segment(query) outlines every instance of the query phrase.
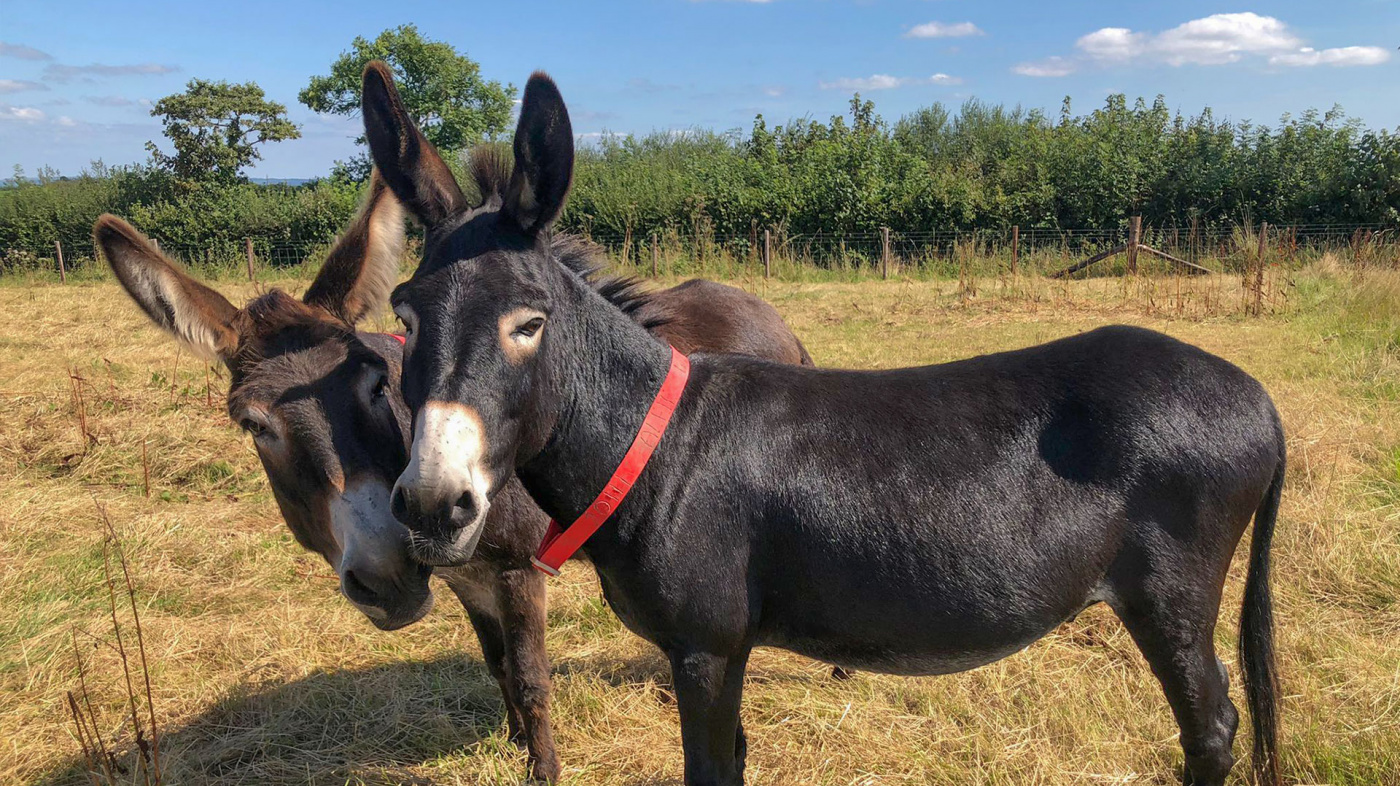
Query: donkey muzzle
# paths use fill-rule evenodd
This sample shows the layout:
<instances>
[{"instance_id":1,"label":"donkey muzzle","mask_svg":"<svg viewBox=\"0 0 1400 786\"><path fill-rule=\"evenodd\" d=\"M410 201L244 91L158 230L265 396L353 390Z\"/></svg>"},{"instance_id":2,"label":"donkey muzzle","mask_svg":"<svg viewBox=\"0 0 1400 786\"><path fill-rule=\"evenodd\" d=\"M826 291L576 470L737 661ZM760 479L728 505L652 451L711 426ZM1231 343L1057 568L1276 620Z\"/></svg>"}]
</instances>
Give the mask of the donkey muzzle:
<instances>
[{"instance_id":1,"label":"donkey muzzle","mask_svg":"<svg viewBox=\"0 0 1400 786\"><path fill-rule=\"evenodd\" d=\"M409 549L414 558L426 564L444 566L461 564L471 558L481 532L489 505L490 474L483 463L487 453L481 419L474 409L454 402L428 401L416 416L410 462L396 483L391 496L391 513L410 530Z\"/></svg>"}]
</instances>

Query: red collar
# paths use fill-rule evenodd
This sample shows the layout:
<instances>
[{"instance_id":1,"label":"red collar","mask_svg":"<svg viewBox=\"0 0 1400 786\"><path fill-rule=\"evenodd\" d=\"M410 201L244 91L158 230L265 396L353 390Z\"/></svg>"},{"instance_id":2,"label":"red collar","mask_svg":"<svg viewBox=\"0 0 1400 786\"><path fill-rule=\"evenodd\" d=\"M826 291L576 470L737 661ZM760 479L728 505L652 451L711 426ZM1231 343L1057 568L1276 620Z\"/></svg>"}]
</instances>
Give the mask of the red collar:
<instances>
[{"instance_id":1,"label":"red collar","mask_svg":"<svg viewBox=\"0 0 1400 786\"><path fill-rule=\"evenodd\" d=\"M648 411L636 437L616 470L587 510L566 529L551 518L548 530L532 561L535 567L548 575L557 576L560 568L608 519L629 493L640 474L646 466L665 432L686 385L691 370L687 357L671 346L671 364L667 375Z\"/></svg>"}]
</instances>

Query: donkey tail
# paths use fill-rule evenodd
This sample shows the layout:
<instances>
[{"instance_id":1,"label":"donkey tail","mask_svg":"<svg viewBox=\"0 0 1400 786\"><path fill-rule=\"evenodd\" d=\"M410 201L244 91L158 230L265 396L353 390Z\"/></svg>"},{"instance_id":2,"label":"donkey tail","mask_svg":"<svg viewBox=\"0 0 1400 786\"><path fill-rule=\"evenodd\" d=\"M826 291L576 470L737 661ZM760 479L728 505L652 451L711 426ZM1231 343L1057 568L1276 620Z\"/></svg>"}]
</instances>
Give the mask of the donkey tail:
<instances>
[{"instance_id":1,"label":"donkey tail","mask_svg":"<svg viewBox=\"0 0 1400 786\"><path fill-rule=\"evenodd\" d=\"M1240 622L1239 655L1243 673L1245 692L1252 722L1253 740L1253 769L1256 786L1277 786L1281 785L1277 750L1279 685L1274 644L1274 630L1270 584L1270 565L1271 543L1279 507L1286 462L1281 450L1275 474L1255 515L1252 543Z\"/></svg>"}]
</instances>

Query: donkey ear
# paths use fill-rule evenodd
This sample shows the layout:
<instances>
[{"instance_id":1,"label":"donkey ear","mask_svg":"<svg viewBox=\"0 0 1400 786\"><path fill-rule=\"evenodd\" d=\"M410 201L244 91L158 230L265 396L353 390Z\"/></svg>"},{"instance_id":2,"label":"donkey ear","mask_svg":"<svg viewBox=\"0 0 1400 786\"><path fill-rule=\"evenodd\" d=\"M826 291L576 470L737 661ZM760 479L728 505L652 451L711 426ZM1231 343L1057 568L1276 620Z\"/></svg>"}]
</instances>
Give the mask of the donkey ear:
<instances>
[{"instance_id":1,"label":"donkey ear","mask_svg":"<svg viewBox=\"0 0 1400 786\"><path fill-rule=\"evenodd\" d=\"M535 72L527 83L514 141L515 165L502 207L503 213L530 235L546 228L558 217L564 206L572 182L574 157L574 140L567 110L555 82L542 72Z\"/></svg>"},{"instance_id":2,"label":"donkey ear","mask_svg":"<svg viewBox=\"0 0 1400 786\"><path fill-rule=\"evenodd\" d=\"M155 248L149 240L123 220L111 214L103 214L94 225L94 238L124 289L152 320L204 359L227 361L237 349L238 334L231 324L238 311L226 298L194 279Z\"/></svg>"},{"instance_id":3,"label":"donkey ear","mask_svg":"<svg viewBox=\"0 0 1400 786\"><path fill-rule=\"evenodd\" d=\"M321 307L352 326L372 311L383 307L397 278L406 237L403 208L376 171L371 174L369 191L358 215L332 249L317 276L302 298L305 303Z\"/></svg>"},{"instance_id":4,"label":"donkey ear","mask_svg":"<svg viewBox=\"0 0 1400 786\"><path fill-rule=\"evenodd\" d=\"M430 228L467 207L466 201L451 171L408 114L394 85L391 71L384 62L376 60L367 65L363 74L362 113L372 159L384 181L404 205L426 226Z\"/></svg>"}]
</instances>

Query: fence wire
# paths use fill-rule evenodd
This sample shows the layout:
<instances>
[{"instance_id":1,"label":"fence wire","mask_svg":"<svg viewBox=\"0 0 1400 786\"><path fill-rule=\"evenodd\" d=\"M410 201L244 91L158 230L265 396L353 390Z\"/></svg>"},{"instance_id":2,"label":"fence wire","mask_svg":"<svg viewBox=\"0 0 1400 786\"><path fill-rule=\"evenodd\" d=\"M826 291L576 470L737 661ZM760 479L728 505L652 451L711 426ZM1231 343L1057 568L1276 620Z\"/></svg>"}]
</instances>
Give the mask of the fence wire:
<instances>
[{"instance_id":1,"label":"fence wire","mask_svg":"<svg viewBox=\"0 0 1400 786\"><path fill-rule=\"evenodd\" d=\"M995 229L839 232L801 234L769 229L766 240L774 260L820 268L876 268L886 259L886 241L890 261L898 267L956 267L963 259L1001 258L1007 266L1015 259L1043 272L1128 242L1127 227L1102 229L1004 228ZM659 257L669 260L672 271L678 258L697 264L704 270L710 261L744 265L762 264L765 232L757 228L747 234L693 234L672 230L646 235L588 234L617 261L644 269ZM251 256L254 270L284 270L321 263L334 237L252 237L197 243L156 237L162 252L199 271L242 270ZM1285 261L1309 254L1332 253L1341 259L1400 265L1400 233L1393 227L1374 224L1295 224L1268 227L1264 248L1272 260ZM1140 242L1186 261L1225 271L1258 254L1259 227L1143 227ZM8 248L0 252L0 273L58 270L59 247L52 243ZM78 273L99 261L91 240L61 244L65 270Z\"/></svg>"}]
</instances>

